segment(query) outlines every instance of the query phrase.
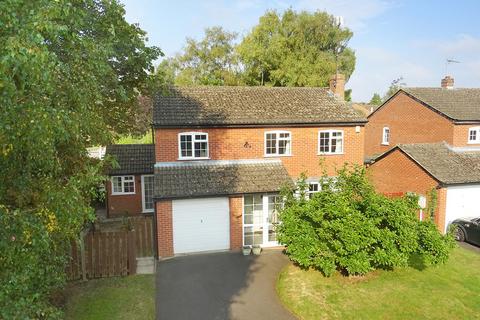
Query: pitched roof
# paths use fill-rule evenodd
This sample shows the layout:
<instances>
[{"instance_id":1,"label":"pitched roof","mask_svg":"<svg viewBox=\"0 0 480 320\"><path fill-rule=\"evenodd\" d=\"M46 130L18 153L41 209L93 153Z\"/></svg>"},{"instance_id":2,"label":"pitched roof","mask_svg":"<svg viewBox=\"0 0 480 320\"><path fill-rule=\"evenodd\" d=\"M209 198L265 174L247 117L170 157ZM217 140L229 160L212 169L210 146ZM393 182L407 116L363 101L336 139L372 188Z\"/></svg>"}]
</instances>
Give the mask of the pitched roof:
<instances>
[{"instance_id":1,"label":"pitched roof","mask_svg":"<svg viewBox=\"0 0 480 320\"><path fill-rule=\"evenodd\" d=\"M108 175L132 174L153 173L153 167L155 163L155 149L153 144L127 144L123 145L111 145L106 147L106 155L113 156L119 164L119 168L113 168L108 171Z\"/></svg>"},{"instance_id":2,"label":"pitched roof","mask_svg":"<svg viewBox=\"0 0 480 320\"><path fill-rule=\"evenodd\" d=\"M262 192L274 192L278 191L285 185L293 185L292 181L280 160L247 160L225 161L211 161L199 161L160 163L155 164L155 178L154 197L158 199L185 198L205 196L212 196Z\"/></svg>"},{"instance_id":3,"label":"pitched roof","mask_svg":"<svg viewBox=\"0 0 480 320\"><path fill-rule=\"evenodd\" d=\"M480 121L480 88L455 88L451 89L439 88L403 88L401 90L423 102L435 110L454 120L463 121Z\"/></svg>"},{"instance_id":4,"label":"pitched roof","mask_svg":"<svg viewBox=\"0 0 480 320\"><path fill-rule=\"evenodd\" d=\"M448 184L475 183L480 182L480 150L476 151L460 151L459 149L453 148L444 142L440 143L403 144L401 144L391 150L393 150L397 148L404 152L425 170L441 183ZM389 152L380 156L377 160L389 153Z\"/></svg>"},{"instance_id":5,"label":"pitched roof","mask_svg":"<svg viewBox=\"0 0 480 320\"><path fill-rule=\"evenodd\" d=\"M357 113L345 102L338 99L326 88L298 87L252 87L230 86L196 86L192 87L172 87L166 92L157 95L154 100L154 113L153 122L155 126L217 126L250 125L311 124L334 123L353 123L366 122L365 118Z\"/></svg>"}]
</instances>

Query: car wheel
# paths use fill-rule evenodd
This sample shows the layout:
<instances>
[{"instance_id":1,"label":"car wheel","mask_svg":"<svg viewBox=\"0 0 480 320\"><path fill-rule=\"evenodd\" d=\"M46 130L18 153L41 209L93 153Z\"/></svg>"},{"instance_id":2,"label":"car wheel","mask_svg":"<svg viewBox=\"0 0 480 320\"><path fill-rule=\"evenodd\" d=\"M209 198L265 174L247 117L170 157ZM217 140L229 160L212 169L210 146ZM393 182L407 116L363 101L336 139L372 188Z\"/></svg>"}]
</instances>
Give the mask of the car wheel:
<instances>
[{"instance_id":1,"label":"car wheel","mask_svg":"<svg viewBox=\"0 0 480 320\"><path fill-rule=\"evenodd\" d=\"M455 233L455 239L460 242L464 242L465 240L465 234L463 230L459 227L457 227L457 229Z\"/></svg>"}]
</instances>

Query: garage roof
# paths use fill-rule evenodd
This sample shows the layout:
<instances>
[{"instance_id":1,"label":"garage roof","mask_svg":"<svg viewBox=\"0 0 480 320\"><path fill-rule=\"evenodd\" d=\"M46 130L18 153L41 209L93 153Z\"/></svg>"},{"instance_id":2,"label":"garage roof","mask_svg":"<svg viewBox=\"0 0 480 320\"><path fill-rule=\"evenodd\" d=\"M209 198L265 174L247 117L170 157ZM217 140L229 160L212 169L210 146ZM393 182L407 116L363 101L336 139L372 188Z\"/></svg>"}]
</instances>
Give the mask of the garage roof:
<instances>
[{"instance_id":1,"label":"garage roof","mask_svg":"<svg viewBox=\"0 0 480 320\"><path fill-rule=\"evenodd\" d=\"M156 127L222 126L228 126L295 125L330 124L348 123L357 124L366 122L366 118L359 114L344 101L337 98L326 88L300 87L263 87L221 86L192 86L188 87L173 87L157 95L154 100L154 111L153 122Z\"/></svg>"},{"instance_id":2,"label":"garage roof","mask_svg":"<svg viewBox=\"0 0 480 320\"><path fill-rule=\"evenodd\" d=\"M375 161L377 161L386 156L394 150L399 149L431 175L440 182L446 184L455 184L476 183L480 183L480 149L476 151L466 148L454 148L444 142L440 143L404 144L400 144L384 154L380 155Z\"/></svg>"},{"instance_id":3,"label":"garage roof","mask_svg":"<svg viewBox=\"0 0 480 320\"><path fill-rule=\"evenodd\" d=\"M228 195L249 193L268 192L279 192L284 185L293 186L292 180L280 160L253 160L215 161L210 160L208 161L172 162L164 163L157 163L155 166L155 191L154 198L159 199L186 198L196 197Z\"/></svg>"},{"instance_id":4,"label":"garage roof","mask_svg":"<svg viewBox=\"0 0 480 320\"><path fill-rule=\"evenodd\" d=\"M113 168L108 171L108 175L137 174L142 174L153 173L153 167L155 163L155 149L153 144L127 144L123 145L111 145L106 147L106 155L111 156L115 158L119 166L118 168Z\"/></svg>"}]
</instances>

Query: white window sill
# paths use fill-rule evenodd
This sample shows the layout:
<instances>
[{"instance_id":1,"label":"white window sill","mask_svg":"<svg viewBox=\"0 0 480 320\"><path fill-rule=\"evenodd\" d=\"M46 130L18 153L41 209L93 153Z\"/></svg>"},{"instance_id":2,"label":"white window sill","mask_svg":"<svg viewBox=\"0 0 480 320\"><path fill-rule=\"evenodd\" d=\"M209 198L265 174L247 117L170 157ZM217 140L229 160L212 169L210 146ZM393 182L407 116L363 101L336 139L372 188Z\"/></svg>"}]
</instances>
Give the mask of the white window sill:
<instances>
[{"instance_id":1,"label":"white window sill","mask_svg":"<svg viewBox=\"0 0 480 320\"><path fill-rule=\"evenodd\" d=\"M142 214L147 214L154 213L154 212L153 208L152 210L142 211Z\"/></svg>"},{"instance_id":2,"label":"white window sill","mask_svg":"<svg viewBox=\"0 0 480 320\"><path fill-rule=\"evenodd\" d=\"M291 154L266 154L263 156L269 158L276 157L290 157L294 155Z\"/></svg>"},{"instance_id":3,"label":"white window sill","mask_svg":"<svg viewBox=\"0 0 480 320\"><path fill-rule=\"evenodd\" d=\"M344 152L340 153L317 153L318 156L331 156L340 155L344 155Z\"/></svg>"},{"instance_id":4,"label":"white window sill","mask_svg":"<svg viewBox=\"0 0 480 320\"><path fill-rule=\"evenodd\" d=\"M381 145L385 146L389 146L391 144L382 142Z\"/></svg>"},{"instance_id":5,"label":"white window sill","mask_svg":"<svg viewBox=\"0 0 480 320\"><path fill-rule=\"evenodd\" d=\"M110 195L133 195L137 193L134 192L131 192L127 193L113 193Z\"/></svg>"},{"instance_id":6,"label":"white window sill","mask_svg":"<svg viewBox=\"0 0 480 320\"><path fill-rule=\"evenodd\" d=\"M210 160L210 157L196 157L194 158L179 158L176 160L181 161L197 160Z\"/></svg>"},{"instance_id":7,"label":"white window sill","mask_svg":"<svg viewBox=\"0 0 480 320\"><path fill-rule=\"evenodd\" d=\"M480 141L468 141L467 144L480 144Z\"/></svg>"}]
</instances>

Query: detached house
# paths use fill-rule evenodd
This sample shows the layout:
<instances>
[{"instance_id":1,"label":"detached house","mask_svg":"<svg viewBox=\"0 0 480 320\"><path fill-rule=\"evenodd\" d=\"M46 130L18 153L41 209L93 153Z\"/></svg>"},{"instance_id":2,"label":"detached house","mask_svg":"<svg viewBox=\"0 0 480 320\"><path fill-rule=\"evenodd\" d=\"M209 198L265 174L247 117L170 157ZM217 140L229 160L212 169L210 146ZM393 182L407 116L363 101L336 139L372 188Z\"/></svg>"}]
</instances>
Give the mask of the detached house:
<instances>
[{"instance_id":1,"label":"detached house","mask_svg":"<svg viewBox=\"0 0 480 320\"><path fill-rule=\"evenodd\" d=\"M413 191L425 200L430 190L435 189L437 194L437 205L435 220L439 229L444 233L452 221L458 217L478 216L478 200L480 196L480 89L453 89L453 78L447 77L442 80L442 88L402 88L369 116L366 131L365 153L369 164L369 172L378 191L388 194L402 194Z\"/></svg>"},{"instance_id":2,"label":"detached house","mask_svg":"<svg viewBox=\"0 0 480 320\"><path fill-rule=\"evenodd\" d=\"M362 164L364 156L364 127L366 120L326 88L218 87L183 87L171 89L166 95L158 95L154 101L154 115L153 124L155 135L154 196L159 257L164 257L178 254L213 250L236 249L244 245L277 246L275 227L278 222L277 211L281 198L277 195L283 186L292 184L303 171L307 174L311 193L319 190L318 181L322 174L321 159L330 175L335 175L335 166L339 167L346 162Z\"/></svg>"}]
</instances>

